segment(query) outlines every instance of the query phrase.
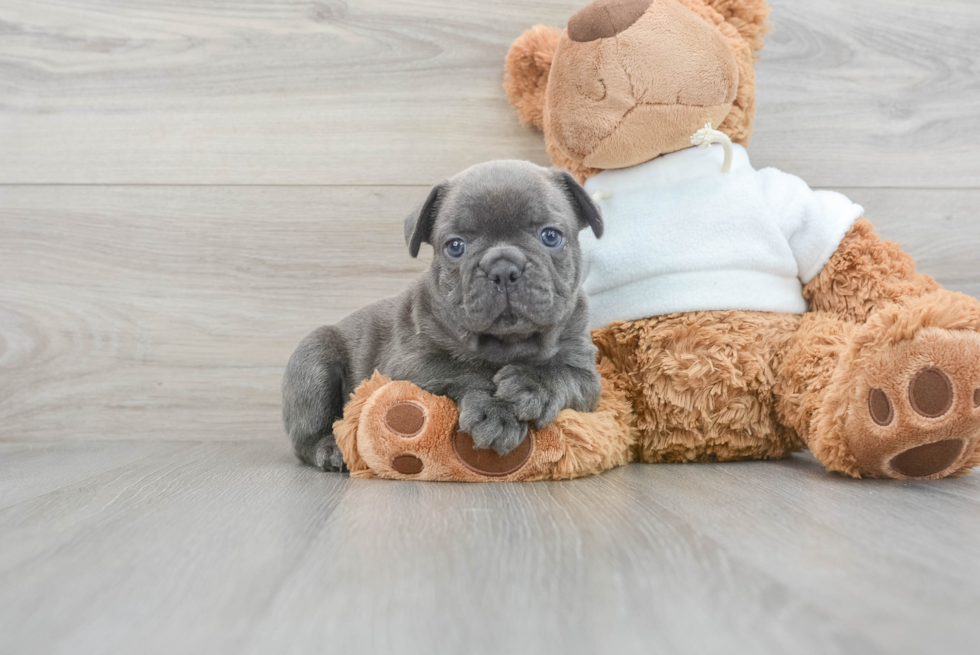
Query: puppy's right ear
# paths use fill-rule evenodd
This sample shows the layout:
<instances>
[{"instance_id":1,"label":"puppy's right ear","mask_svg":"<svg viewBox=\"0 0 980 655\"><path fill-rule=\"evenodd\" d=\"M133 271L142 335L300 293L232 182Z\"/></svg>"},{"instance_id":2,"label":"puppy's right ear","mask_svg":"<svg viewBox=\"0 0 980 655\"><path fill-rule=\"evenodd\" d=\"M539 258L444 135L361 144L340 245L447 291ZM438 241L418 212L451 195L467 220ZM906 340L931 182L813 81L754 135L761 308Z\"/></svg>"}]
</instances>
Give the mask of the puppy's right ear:
<instances>
[{"instance_id":1,"label":"puppy's right ear","mask_svg":"<svg viewBox=\"0 0 980 655\"><path fill-rule=\"evenodd\" d=\"M431 232L441 203L448 185L448 181L444 181L432 188L424 203L418 207L406 218L404 226L406 242L409 248L410 254L413 258L417 257L422 243L431 243Z\"/></svg>"},{"instance_id":2,"label":"puppy's right ear","mask_svg":"<svg viewBox=\"0 0 980 655\"><path fill-rule=\"evenodd\" d=\"M604 230L604 224L600 209L596 203L585 190L569 172L559 169L552 169L552 174L558 187L562 189L570 201L577 215L580 228L590 227L597 239L602 237Z\"/></svg>"}]
</instances>

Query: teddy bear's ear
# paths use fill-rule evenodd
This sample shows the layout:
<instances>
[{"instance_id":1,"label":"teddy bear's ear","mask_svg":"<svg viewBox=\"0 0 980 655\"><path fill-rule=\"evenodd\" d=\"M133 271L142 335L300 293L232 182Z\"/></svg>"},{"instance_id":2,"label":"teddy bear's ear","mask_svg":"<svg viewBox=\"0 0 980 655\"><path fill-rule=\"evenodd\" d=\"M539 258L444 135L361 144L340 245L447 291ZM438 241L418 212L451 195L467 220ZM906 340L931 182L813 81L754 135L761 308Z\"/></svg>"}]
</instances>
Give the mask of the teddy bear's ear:
<instances>
[{"instance_id":1,"label":"teddy bear's ear","mask_svg":"<svg viewBox=\"0 0 980 655\"><path fill-rule=\"evenodd\" d=\"M515 108L522 123L543 129L543 120L546 88L554 54L557 48L561 32L558 28L538 25L528 30L513 43L506 57L504 86L509 100Z\"/></svg>"},{"instance_id":2,"label":"teddy bear's ear","mask_svg":"<svg viewBox=\"0 0 980 655\"><path fill-rule=\"evenodd\" d=\"M706 4L722 15L727 22L737 29L740 34L755 53L762 49L764 37L771 25L767 22L771 9L766 0L705 0Z\"/></svg>"}]
</instances>

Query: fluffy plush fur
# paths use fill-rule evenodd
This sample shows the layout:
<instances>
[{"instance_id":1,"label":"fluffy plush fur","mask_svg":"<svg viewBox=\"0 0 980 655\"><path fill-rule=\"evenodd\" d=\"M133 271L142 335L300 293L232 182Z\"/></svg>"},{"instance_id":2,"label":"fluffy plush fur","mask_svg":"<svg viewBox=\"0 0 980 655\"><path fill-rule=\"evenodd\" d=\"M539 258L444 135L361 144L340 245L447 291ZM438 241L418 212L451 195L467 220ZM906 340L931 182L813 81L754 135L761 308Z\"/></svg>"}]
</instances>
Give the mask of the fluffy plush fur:
<instances>
[{"instance_id":1,"label":"fluffy plush fur","mask_svg":"<svg viewBox=\"0 0 980 655\"><path fill-rule=\"evenodd\" d=\"M638 437L636 457L643 462L728 461L761 458L780 458L803 447L799 437L779 420L773 389L776 383L781 359L800 322L799 317L758 312L719 311L685 313L615 324L593 331L593 338L600 350L626 381L626 388L636 416Z\"/></svg>"},{"instance_id":2,"label":"fluffy plush fur","mask_svg":"<svg viewBox=\"0 0 980 655\"><path fill-rule=\"evenodd\" d=\"M881 306L920 296L942 288L929 276L916 271L914 260L896 242L879 239L870 221L859 220L842 242L835 255L818 275L804 290L804 296L814 311L830 312L848 320L864 322Z\"/></svg>"},{"instance_id":3,"label":"fluffy plush fur","mask_svg":"<svg viewBox=\"0 0 980 655\"><path fill-rule=\"evenodd\" d=\"M510 53L505 64L505 85L509 99L517 111L520 120L525 125L543 129L545 98L548 78L561 32L556 28L539 25L522 34L520 47Z\"/></svg>"},{"instance_id":4,"label":"fluffy plush fur","mask_svg":"<svg viewBox=\"0 0 980 655\"><path fill-rule=\"evenodd\" d=\"M563 413L554 429L582 426L564 447L570 466L558 473L531 457L524 472L509 479L554 479L596 472L630 459L645 462L688 462L778 458L807 447L827 469L855 477L935 479L964 473L980 463L980 302L944 289L930 277L917 271L913 259L895 243L881 239L866 219L853 225L825 267L802 291L811 309L803 316L741 311L692 312L610 324L592 333L600 354L605 404L616 394L619 403L610 415L631 423L618 429L606 422L600 435L589 416ZM622 147L604 150L602 167L616 168L636 164L638 142L651 158L688 144L690 117L682 106L649 114L636 124L626 124L646 95L678 90L676 106L683 103L683 70L693 44L703 57L705 43L725 43L730 50L718 58L734 58L738 78L729 110L717 127L743 146L749 142L755 110L754 54L762 47L769 11L765 0L651 0L643 16L636 17L637 0L622 0L630 5L606 18L584 14L575 21L606 21L575 28L578 39L616 31L599 41L573 41L565 31L539 25L516 40L507 56L505 89L522 122L543 130L547 152L555 165L567 169L583 181L603 170L588 159L601 141L616 141L615 131L623 126ZM336 433L347 435L343 451L356 474L398 477L382 459L370 465L363 462L363 440L390 441L389 437L367 424L357 396ZM425 464L426 479L482 479L450 465ZM665 57L653 37L669 32L667 18L683 15L685 28L668 35L677 48ZM700 78L702 98L717 99L730 76ZM423 400L444 426L453 422L453 408L438 399ZM693 26L692 16L717 33L710 39ZM629 452L612 453L600 442L604 438ZM450 461L453 454L444 452L434 462ZM605 98L621 82L618 98ZM665 119L671 110L684 119ZM583 458L578 452L604 453ZM626 43L623 52L609 44Z\"/></svg>"}]
</instances>

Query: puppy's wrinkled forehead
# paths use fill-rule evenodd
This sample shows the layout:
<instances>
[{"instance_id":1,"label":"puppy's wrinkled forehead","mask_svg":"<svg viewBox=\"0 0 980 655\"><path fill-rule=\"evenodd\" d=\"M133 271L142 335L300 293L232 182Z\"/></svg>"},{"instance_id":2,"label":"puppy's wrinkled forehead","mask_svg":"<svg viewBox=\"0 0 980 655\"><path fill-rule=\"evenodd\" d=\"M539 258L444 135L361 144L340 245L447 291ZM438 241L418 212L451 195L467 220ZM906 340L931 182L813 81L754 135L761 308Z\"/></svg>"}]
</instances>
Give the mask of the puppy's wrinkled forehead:
<instances>
[{"instance_id":1,"label":"puppy's wrinkled forehead","mask_svg":"<svg viewBox=\"0 0 980 655\"><path fill-rule=\"evenodd\" d=\"M530 248L527 238L536 238L533 228L556 228L574 245L579 229L590 226L598 239L603 235L603 222L599 208L569 173L556 169L545 169L529 162L514 160L503 160L476 165L433 187L425 201L406 217L404 225L406 241L411 257L417 257L421 243L429 243L439 251L448 239L463 238L468 244L473 235L486 248L488 240L515 243L524 240L523 245Z\"/></svg>"},{"instance_id":2,"label":"puppy's wrinkled forehead","mask_svg":"<svg viewBox=\"0 0 980 655\"><path fill-rule=\"evenodd\" d=\"M528 162L506 161L483 164L466 170L453 178L435 227L437 233L456 232L484 235L491 238L504 240L527 231L529 227L536 227L547 224L572 227L576 220L568 200L557 187L548 171Z\"/></svg>"}]
</instances>

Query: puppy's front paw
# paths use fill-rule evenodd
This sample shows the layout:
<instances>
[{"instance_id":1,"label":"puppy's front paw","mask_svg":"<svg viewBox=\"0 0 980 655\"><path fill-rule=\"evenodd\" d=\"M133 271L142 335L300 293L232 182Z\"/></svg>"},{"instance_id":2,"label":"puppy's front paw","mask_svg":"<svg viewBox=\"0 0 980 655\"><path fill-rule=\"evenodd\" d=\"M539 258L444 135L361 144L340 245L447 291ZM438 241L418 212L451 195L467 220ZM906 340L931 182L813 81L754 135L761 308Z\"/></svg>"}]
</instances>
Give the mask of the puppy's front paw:
<instances>
[{"instance_id":1,"label":"puppy's front paw","mask_svg":"<svg viewBox=\"0 0 980 655\"><path fill-rule=\"evenodd\" d=\"M562 408L556 401L554 394L530 371L518 365L509 365L502 368L493 379L497 387L495 397L513 405L517 418L522 421L534 423L538 429L543 429L553 422Z\"/></svg>"},{"instance_id":2,"label":"puppy's front paw","mask_svg":"<svg viewBox=\"0 0 980 655\"><path fill-rule=\"evenodd\" d=\"M491 448L501 455L506 455L515 449L524 439L527 433L527 425L518 419L513 406L509 403L486 394L465 397L460 404L459 426L461 430L471 435L475 447L479 449Z\"/></svg>"}]
</instances>

